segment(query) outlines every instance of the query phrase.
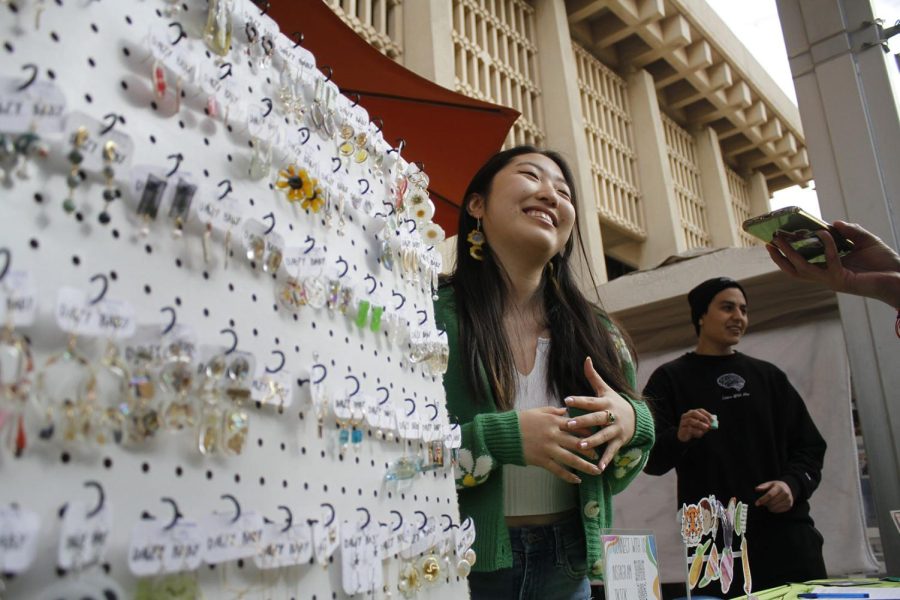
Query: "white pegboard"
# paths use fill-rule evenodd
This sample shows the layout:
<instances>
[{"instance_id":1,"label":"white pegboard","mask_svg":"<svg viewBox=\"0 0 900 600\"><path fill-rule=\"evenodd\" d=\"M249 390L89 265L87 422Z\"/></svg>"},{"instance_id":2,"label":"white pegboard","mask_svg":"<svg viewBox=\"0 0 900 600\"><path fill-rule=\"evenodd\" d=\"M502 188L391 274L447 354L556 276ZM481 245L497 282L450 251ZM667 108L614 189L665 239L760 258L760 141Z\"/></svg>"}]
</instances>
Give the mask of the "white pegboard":
<instances>
[{"instance_id":1,"label":"white pegboard","mask_svg":"<svg viewBox=\"0 0 900 600\"><path fill-rule=\"evenodd\" d=\"M375 285L388 313L405 298L402 317L413 321L413 331L435 328L429 285L416 286L378 263L382 243L375 236L384 221L365 206L391 198L390 163L341 161L336 173L329 174L338 146L306 120L296 123L275 110L281 143L275 143L271 173L260 181L248 177L254 133L266 133L247 120L266 110L265 97L277 103L283 54L266 71L258 65L263 54L247 54L242 24L257 10L250 2L235 1L234 43L228 89L211 90L167 67L167 94L157 98L151 81L153 40L173 41L183 32L170 60L189 60L198 73L225 72L201 39L207 16L206 0L191 0L179 6L164 0L23 0L0 3L0 77L23 84L37 68L29 102L54 103L54 89L65 95L64 121L58 131L41 119L37 129L50 145L49 157L32 161L30 179L13 176L0 187L0 247L9 249L11 272L28 271L37 294L36 324L17 329L31 341L36 371L67 342L54 317L59 289L68 286L94 296L100 290L99 273L109 282L106 298L129 302L139 325L165 324L174 310L178 323L194 330L198 344L229 347L233 330L239 350L253 354L261 367L279 365L295 379L290 408L250 405L250 437L241 456L203 456L196 450L194 434L161 432L149 442L128 447L41 440L30 430L27 450L18 459L9 452L9 422L3 426L4 449L0 453L0 507L15 503L37 513L42 521L37 558L27 572L5 579L6 598L31 598L56 585L76 594L80 574L59 570L56 550L63 522L57 513L63 504L93 506L97 492L85 482L99 482L112 513L112 527L104 563L89 572L105 572L130 597L137 583L126 562L131 534L145 512L167 521L172 508L160 498L174 498L186 519L201 520L214 512L230 513L234 507L220 496L231 493L243 507L281 523L287 505L296 521L323 518L322 503L333 505L338 521L356 521L366 507L375 523L418 522L422 512L440 525L460 522L450 466L423 473L404 489L383 481L389 464L402 456L424 455L423 443L379 440L367 429L358 450L337 451L337 428L330 412L320 439L308 380L324 371L311 368L318 361L328 369L324 384L333 395L347 391L356 376L363 394L388 397L398 412L434 403L440 424L447 424L442 381L408 360L409 344L396 344L384 329L359 328L351 315L305 306L293 313L278 302L277 295L286 277L285 266L274 276L247 260L239 231L232 231L226 267L224 226L215 228L204 260L204 227L196 211L205 203L214 207L230 182L226 199L244 218L275 226L269 241L279 238L286 248L307 249L313 239L333 272L344 271L361 286ZM195 574L206 598L244 597L314 599L343 598L339 549L328 566L306 565L264 572L247 560L200 567ZM297 209L274 185L278 170L291 163L309 168L347 196L342 228L335 206L328 227L324 216ZM177 164L178 170L168 178L170 191L182 177L199 187L183 236L175 237L168 212L172 197L167 195L147 236L136 213L140 188L152 171L163 177ZM75 212L64 212L71 133L86 124L98 149L81 165L88 177L74 192ZM124 195L109 205L110 224L99 224L104 189L102 145L117 135L116 183ZM440 583L420 590L420 598L467 597L467 584L444 566ZM402 559L393 556L384 562L385 582L395 598ZM101 358L107 340L80 337L77 348L93 360ZM294 66L311 99L314 69ZM217 119L207 114L209 95L219 97ZM10 107L0 105L0 123L10 123ZM103 124L115 124L105 136L98 135ZM278 49L294 46L281 37Z\"/></svg>"}]
</instances>

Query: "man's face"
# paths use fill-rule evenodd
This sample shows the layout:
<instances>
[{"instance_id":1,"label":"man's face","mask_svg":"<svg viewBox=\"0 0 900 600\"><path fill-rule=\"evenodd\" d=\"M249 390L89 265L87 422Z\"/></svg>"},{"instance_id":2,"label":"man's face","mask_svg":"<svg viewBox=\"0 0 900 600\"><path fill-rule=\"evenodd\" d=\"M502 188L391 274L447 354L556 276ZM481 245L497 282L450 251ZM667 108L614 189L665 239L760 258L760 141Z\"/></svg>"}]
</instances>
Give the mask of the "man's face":
<instances>
[{"instance_id":1,"label":"man's face","mask_svg":"<svg viewBox=\"0 0 900 600\"><path fill-rule=\"evenodd\" d=\"M720 347L726 347L736 345L748 326L747 303L743 293L738 288L732 287L719 292L710 303L706 313L700 319L700 330L699 335L701 340Z\"/></svg>"}]
</instances>

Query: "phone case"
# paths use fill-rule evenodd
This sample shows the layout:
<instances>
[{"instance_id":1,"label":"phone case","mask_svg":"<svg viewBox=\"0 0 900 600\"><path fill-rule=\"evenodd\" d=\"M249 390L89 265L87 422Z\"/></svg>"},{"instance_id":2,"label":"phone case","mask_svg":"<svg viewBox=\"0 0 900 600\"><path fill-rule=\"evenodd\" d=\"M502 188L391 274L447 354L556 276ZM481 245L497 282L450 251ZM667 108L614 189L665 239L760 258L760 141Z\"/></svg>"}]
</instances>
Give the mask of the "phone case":
<instances>
[{"instance_id":1,"label":"phone case","mask_svg":"<svg viewBox=\"0 0 900 600\"><path fill-rule=\"evenodd\" d=\"M826 223L795 206L789 206L766 214L751 218L745 221L742 226L745 231L767 243L771 242L775 236L789 241L792 247L809 262L815 263L824 262L824 247L821 241L814 232L821 230L828 230L832 235L838 247L839 255L843 256L852 250L852 243L841 236Z\"/></svg>"}]
</instances>

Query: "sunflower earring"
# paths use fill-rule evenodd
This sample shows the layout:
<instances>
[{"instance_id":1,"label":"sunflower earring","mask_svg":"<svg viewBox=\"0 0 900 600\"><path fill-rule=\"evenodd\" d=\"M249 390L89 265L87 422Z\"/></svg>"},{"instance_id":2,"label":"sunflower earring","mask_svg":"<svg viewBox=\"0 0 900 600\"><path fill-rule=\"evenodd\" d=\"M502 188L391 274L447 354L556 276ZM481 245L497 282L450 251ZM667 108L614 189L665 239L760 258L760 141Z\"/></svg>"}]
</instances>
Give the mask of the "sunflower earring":
<instances>
[{"instance_id":1,"label":"sunflower earring","mask_svg":"<svg viewBox=\"0 0 900 600\"><path fill-rule=\"evenodd\" d=\"M483 247L486 241L486 239L481 229L481 221L479 218L477 221L476 229L471 231L466 238L468 243L470 244L469 253L472 258L479 261L483 261Z\"/></svg>"}]
</instances>

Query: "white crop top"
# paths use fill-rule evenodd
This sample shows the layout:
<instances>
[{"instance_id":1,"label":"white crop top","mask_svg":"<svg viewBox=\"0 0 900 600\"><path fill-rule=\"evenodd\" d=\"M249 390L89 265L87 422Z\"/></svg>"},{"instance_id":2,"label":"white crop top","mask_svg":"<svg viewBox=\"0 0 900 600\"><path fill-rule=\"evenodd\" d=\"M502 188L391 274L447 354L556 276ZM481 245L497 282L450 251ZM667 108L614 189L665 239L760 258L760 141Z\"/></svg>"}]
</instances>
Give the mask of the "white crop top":
<instances>
[{"instance_id":1,"label":"white crop top","mask_svg":"<svg viewBox=\"0 0 900 600\"><path fill-rule=\"evenodd\" d=\"M576 507L578 503L576 486L562 480L542 467L529 466L503 465L505 516L528 516L561 513ZM550 340L545 338L538 338L534 367L527 376L516 372L517 386L514 408L518 413L528 409L548 406L560 406L557 400L547 392L547 371Z\"/></svg>"}]
</instances>

